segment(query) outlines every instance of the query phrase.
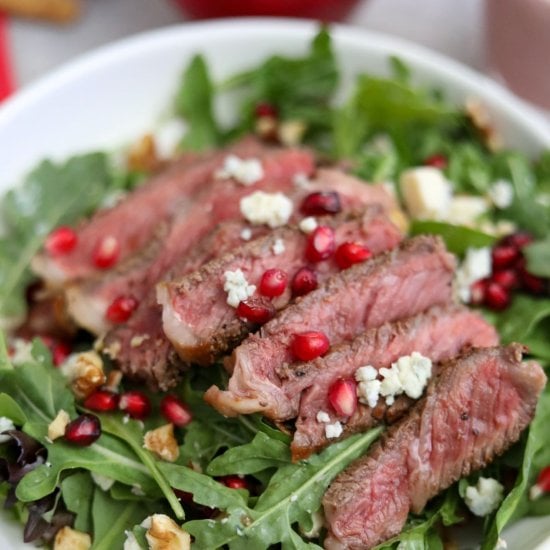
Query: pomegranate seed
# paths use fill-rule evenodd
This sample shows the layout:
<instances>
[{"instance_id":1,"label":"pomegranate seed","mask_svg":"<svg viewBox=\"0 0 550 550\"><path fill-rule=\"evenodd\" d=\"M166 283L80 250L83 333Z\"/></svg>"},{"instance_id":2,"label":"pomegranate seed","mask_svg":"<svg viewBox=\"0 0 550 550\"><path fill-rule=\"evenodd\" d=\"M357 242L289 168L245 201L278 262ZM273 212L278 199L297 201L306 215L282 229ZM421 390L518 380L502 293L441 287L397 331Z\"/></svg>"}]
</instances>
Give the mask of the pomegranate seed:
<instances>
[{"instance_id":1,"label":"pomegranate seed","mask_svg":"<svg viewBox=\"0 0 550 550\"><path fill-rule=\"evenodd\" d=\"M72 350L68 343L62 342L55 342L52 346L51 350L52 354L52 359L54 366L58 366L62 364L68 357L71 353Z\"/></svg>"},{"instance_id":2,"label":"pomegranate seed","mask_svg":"<svg viewBox=\"0 0 550 550\"><path fill-rule=\"evenodd\" d=\"M72 228L65 226L60 226L51 232L46 238L44 246L45 250L52 256L58 256L65 255L72 251L76 247L78 240L77 234Z\"/></svg>"},{"instance_id":3,"label":"pomegranate seed","mask_svg":"<svg viewBox=\"0 0 550 550\"><path fill-rule=\"evenodd\" d=\"M550 492L550 465L541 470L537 478L536 484L531 487L530 494L530 498L533 500L540 497L545 493Z\"/></svg>"},{"instance_id":4,"label":"pomegranate seed","mask_svg":"<svg viewBox=\"0 0 550 550\"><path fill-rule=\"evenodd\" d=\"M328 259L335 252L335 237L333 229L327 226L318 226L308 237L306 248L306 258L312 262L317 262Z\"/></svg>"},{"instance_id":5,"label":"pomegranate seed","mask_svg":"<svg viewBox=\"0 0 550 550\"><path fill-rule=\"evenodd\" d=\"M85 413L72 421L66 426L64 436L67 441L73 444L81 446L88 446L95 442L101 435L101 425L97 416Z\"/></svg>"},{"instance_id":6,"label":"pomegranate seed","mask_svg":"<svg viewBox=\"0 0 550 550\"><path fill-rule=\"evenodd\" d=\"M328 398L331 405L338 415L349 417L354 413L357 407L357 385L354 379L339 379L330 386L328 393Z\"/></svg>"},{"instance_id":7,"label":"pomegranate seed","mask_svg":"<svg viewBox=\"0 0 550 550\"><path fill-rule=\"evenodd\" d=\"M107 309L105 316L108 321L118 324L126 322L138 306L138 302L133 296L119 296L113 300Z\"/></svg>"},{"instance_id":8,"label":"pomegranate seed","mask_svg":"<svg viewBox=\"0 0 550 550\"><path fill-rule=\"evenodd\" d=\"M310 361L325 354L329 348L330 345L327 337L324 333L315 331L306 332L294 335L291 345L291 350L294 356L300 360L305 361Z\"/></svg>"},{"instance_id":9,"label":"pomegranate seed","mask_svg":"<svg viewBox=\"0 0 550 550\"><path fill-rule=\"evenodd\" d=\"M353 242L345 242L338 247L335 254L335 260L340 269L346 269L355 264L368 260L372 255L371 251L366 247L360 244Z\"/></svg>"},{"instance_id":10,"label":"pomegranate seed","mask_svg":"<svg viewBox=\"0 0 550 550\"><path fill-rule=\"evenodd\" d=\"M221 477L219 481L227 487L233 489L248 489L248 484L246 478L235 475L229 475Z\"/></svg>"},{"instance_id":11,"label":"pomegranate seed","mask_svg":"<svg viewBox=\"0 0 550 550\"><path fill-rule=\"evenodd\" d=\"M506 270L495 271L491 276L491 280L506 289L514 289L518 287L519 283L519 279L518 275L516 271L512 269L504 269Z\"/></svg>"},{"instance_id":12,"label":"pomegranate seed","mask_svg":"<svg viewBox=\"0 0 550 550\"><path fill-rule=\"evenodd\" d=\"M510 302L510 295L507 289L504 288L495 282L489 281L486 287L485 292L485 305L491 309L498 311L503 310L507 308Z\"/></svg>"},{"instance_id":13,"label":"pomegranate seed","mask_svg":"<svg viewBox=\"0 0 550 550\"><path fill-rule=\"evenodd\" d=\"M254 298L251 298L240 302L236 310L237 316L246 321L255 324L264 324L272 318L275 314L275 309L271 303L266 300Z\"/></svg>"},{"instance_id":14,"label":"pomegranate seed","mask_svg":"<svg viewBox=\"0 0 550 550\"><path fill-rule=\"evenodd\" d=\"M91 410L101 412L109 412L117 409L119 401L119 396L111 391L105 390L97 390L86 398L84 402L84 407Z\"/></svg>"},{"instance_id":15,"label":"pomegranate seed","mask_svg":"<svg viewBox=\"0 0 550 550\"><path fill-rule=\"evenodd\" d=\"M493 248L492 253L492 264L493 270L501 270L513 266L515 262L519 259L520 255L519 251L516 247L508 245L498 245Z\"/></svg>"},{"instance_id":16,"label":"pomegranate seed","mask_svg":"<svg viewBox=\"0 0 550 550\"><path fill-rule=\"evenodd\" d=\"M292 291L295 296L301 296L306 294L316 289L318 285L317 276L315 272L308 267L301 267L296 273L293 278L291 288L292 286Z\"/></svg>"},{"instance_id":17,"label":"pomegranate seed","mask_svg":"<svg viewBox=\"0 0 550 550\"><path fill-rule=\"evenodd\" d=\"M120 246L117 239L112 236L106 236L101 239L96 246L93 252L92 259L95 266L101 269L106 269L112 267L117 262L120 252Z\"/></svg>"},{"instance_id":18,"label":"pomegranate seed","mask_svg":"<svg viewBox=\"0 0 550 550\"><path fill-rule=\"evenodd\" d=\"M474 282L470 287L470 303L473 305L482 305L485 301L486 290L488 282L488 279L482 279Z\"/></svg>"},{"instance_id":19,"label":"pomegranate seed","mask_svg":"<svg viewBox=\"0 0 550 550\"><path fill-rule=\"evenodd\" d=\"M524 269L525 268L520 268L519 273L522 288L527 291L533 294L541 294L545 292L547 285L546 280L540 277L531 274Z\"/></svg>"},{"instance_id":20,"label":"pomegranate seed","mask_svg":"<svg viewBox=\"0 0 550 550\"><path fill-rule=\"evenodd\" d=\"M132 418L141 420L145 418L150 414L151 408L150 400L143 392L136 390L132 390L122 394L119 401L119 409L127 413Z\"/></svg>"},{"instance_id":21,"label":"pomegranate seed","mask_svg":"<svg viewBox=\"0 0 550 550\"><path fill-rule=\"evenodd\" d=\"M428 157L424 160L424 165L433 167L438 169L443 170L448 167L448 160L446 156L442 154L435 154Z\"/></svg>"},{"instance_id":22,"label":"pomegranate seed","mask_svg":"<svg viewBox=\"0 0 550 550\"><path fill-rule=\"evenodd\" d=\"M265 102L261 102L256 105L254 112L256 118L266 117L277 118L278 116L278 110L273 104Z\"/></svg>"},{"instance_id":23,"label":"pomegranate seed","mask_svg":"<svg viewBox=\"0 0 550 550\"><path fill-rule=\"evenodd\" d=\"M286 288L288 280L287 274L282 270L274 268L266 270L262 276L259 286L259 293L268 297L276 297L282 295Z\"/></svg>"},{"instance_id":24,"label":"pomegranate seed","mask_svg":"<svg viewBox=\"0 0 550 550\"><path fill-rule=\"evenodd\" d=\"M502 239L499 244L515 247L515 248L520 250L534 241L532 235L526 232L517 232L512 234L508 235Z\"/></svg>"},{"instance_id":25,"label":"pomegranate seed","mask_svg":"<svg viewBox=\"0 0 550 550\"><path fill-rule=\"evenodd\" d=\"M161 414L171 423L180 428L185 426L191 422L192 418L191 412L187 405L175 396L173 395L165 395L161 401L160 406Z\"/></svg>"},{"instance_id":26,"label":"pomegranate seed","mask_svg":"<svg viewBox=\"0 0 550 550\"><path fill-rule=\"evenodd\" d=\"M316 216L330 214L335 214L341 211L341 204L339 194L336 192L314 192L305 197L301 205L301 212L307 216Z\"/></svg>"}]
</instances>

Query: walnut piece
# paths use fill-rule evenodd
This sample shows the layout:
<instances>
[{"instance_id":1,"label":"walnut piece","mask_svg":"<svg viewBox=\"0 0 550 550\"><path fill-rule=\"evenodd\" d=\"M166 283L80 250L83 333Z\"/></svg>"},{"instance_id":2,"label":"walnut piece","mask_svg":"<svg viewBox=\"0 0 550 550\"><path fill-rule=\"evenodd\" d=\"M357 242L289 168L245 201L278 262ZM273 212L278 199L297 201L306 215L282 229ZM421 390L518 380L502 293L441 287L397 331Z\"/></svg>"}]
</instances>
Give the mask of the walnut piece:
<instances>
[{"instance_id":1,"label":"walnut piece","mask_svg":"<svg viewBox=\"0 0 550 550\"><path fill-rule=\"evenodd\" d=\"M146 537L150 550L189 550L191 543L190 535L182 529L169 517L163 514L154 514L147 519L151 521L146 533Z\"/></svg>"},{"instance_id":2,"label":"walnut piece","mask_svg":"<svg viewBox=\"0 0 550 550\"><path fill-rule=\"evenodd\" d=\"M144 448L156 454L160 458L169 462L173 462L179 457L179 449L178 444L174 436L174 429L172 424L168 424L147 432L144 437Z\"/></svg>"},{"instance_id":3,"label":"walnut piece","mask_svg":"<svg viewBox=\"0 0 550 550\"><path fill-rule=\"evenodd\" d=\"M106 377L103 368L103 362L99 354L94 351L90 351L77 354L70 360L73 365L71 368L72 380L71 388L73 392L78 398L83 399L87 397L106 382Z\"/></svg>"},{"instance_id":4,"label":"walnut piece","mask_svg":"<svg viewBox=\"0 0 550 550\"><path fill-rule=\"evenodd\" d=\"M55 538L53 550L88 550L91 546L91 538L89 534L75 530L67 526L65 526L58 531Z\"/></svg>"},{"instance_id":5,"label":"walnut piece","mask_svg":"<svg viewBox=\"0 0 550 550\"><path fill-rule=\"evenodd\" d=\"M64 436L66 427L70 421L70 418L67 412L61 409L58 413L54 420L49 424L48 429L48 438L52 441Z\"/></svg>"}]
</instances>

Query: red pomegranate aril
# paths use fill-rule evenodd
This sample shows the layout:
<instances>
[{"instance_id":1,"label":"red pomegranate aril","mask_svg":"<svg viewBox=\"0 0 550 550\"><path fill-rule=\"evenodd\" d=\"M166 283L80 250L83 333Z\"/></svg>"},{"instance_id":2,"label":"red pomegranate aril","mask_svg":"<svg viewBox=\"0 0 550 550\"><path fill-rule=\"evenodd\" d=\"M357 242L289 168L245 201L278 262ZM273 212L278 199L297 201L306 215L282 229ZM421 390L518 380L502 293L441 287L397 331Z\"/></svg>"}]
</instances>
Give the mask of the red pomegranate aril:
<instances>
[{"instance_id":1,"label":"red pomegranate aril","mask_svg":"<svg viewBox=\"0 0 550 550\"><path fill-rule=\"evenodd\" d=\"M282 295L286 288L288 280L288 276L284 270L274 268L266 270L262 276L259 285L259 291L263 296L270 297L276 297Z\"/></svg>"},{"instance_id":2,"label":"red pomegranate aril","mask_svg":"<svg viewBox=\"0 0 550 550\"><path fill-rule=\"evenodd\" d=\"M354 379L339 379L330 386L328 393L329 402L337 414L340 416L351 417L356 410L357 406L357 385Z\"/></svg>"},{"instance_id":3,"label":"red pomegranate aril","mask_svg":"<svg viewBox=\"0 0 550 550\"><path fill-rule=\"evenodd\" d=\"M120 245L117 239L112 236L105 236L97 244L92 255L92 259L95 266L101 269L107 269L115 265L120 254Z\"/></svg>"},{"instance_id":4,"label":"red pomegranate aril","mask_svg":"<svg viewBox=\"0 0 550 550\"><path fill-rule=\"evenodd\" d=\"M524 269L520 269L519 274L520 279L522 288L527 291L533 294L543 294L546 289L548 284L546 280L540 277L531 274Z\"/></svg>"},{"instance_id":5,"label":"red pomegranate aril","mask_svg":"<svg viewBox=\"0 0 550 550\"><path fill-rule=\"evenodd\" d=\"M133 296L120 296L115 298L108 308L105 315L106 319L111 322L117 324L123 323L127 321L138 306L138 302Z\"/></svg>"},{"instance_id":6,"label":"red pomegranate aril","mask_svg":"<svg viewBox=\"0 0 550 550\"><path fill-rule=\"evenodd\" d=\"M335 254L335 260L340 269L346 269L355 264L368 260L372 255L371 251L363 245L353 242L345 242L338 247Z\"/></svg>"},{"instance_id":7,"label":"red pomegranate aril","mask_svg":"<svg viewBox=\"0 0 550 550\"><path fill-rule=\"evenodd\" d=\"M424 160L424 165L433 167L442 170L446 169L448 165L448 160L446 156L442 154L435 154L428 157Z\"/></svg>"},{"instance_id":8,"label":"red pomegranate aril","mask_svg":"<svg viewBox=\"0 0 550 550\"><path fill-rule=\"evenodd\" d=\"M116 410L118 408L119 400L119 396L111 391L105 390L97 390L86 398L84 402L84 407L91 410L99 412L108 412Z\"/></svg>"},{"instance_id":9,"label":"red pomegranate aril","mask_svg":"<svg viewBox=\"0 0 550 550\"><path fill-rule=\"evenodd\" d=\"M333 229L327 226L318 226L308 237L306 248L306 259L312 262L319 262L327 259L331 257L335 250L335 237Z\"/></svg>"},{"instance_id":10,"label":"red pomegranate aril","mask_svg":"<svg viewBox=\"0 0 550 550\"><path fill-rule=\"evenodd\" d=\"M240 302L236 310L237 316L246 321L255 324L264 324L274 317L275 313L275 309L273 305L266 300L255 298L251 298Z\"/></svg>"},{"instance_id":11,"label":"red pomegranate aril","mask_svg":"<svg viewBox=\"0 0 550 550\"><path fill-rule=\"evenodd\" d=\"M256 105L254 111L256 118L266 117L277 118L278 116L278 111L276 107L272 104L267 102L261 102Z\"/></svg>"},{"instance_id":12,"label":"red pomegranate aril","mask_svg":"<svg viewBox=\"0 0 550 550\"><path fill-rule=\"evenodd\" d=\"M227 487L233 489L248 489L248 484L246 478L235 475L228 475L220 478L217 480Z\"/></svg>"},{"instance_id":13,"label":"red pomegranate aril","mask_svg":"<svg viewBox=\"0 0 550 550\"><path fill-rule=\"evenodd\" d=\"M342 210L340 198L338 193L328 191L326 192L315 192L310 194L305 197L301 205L301 212L307 216L317 216L331 214L336 214Z\"/></svg>"},{"instance_id":14,"label":"red pomegranate aril","mask_svg":"<svg viewBox=\"0 0 550 550\"><path fill-rule=\"evenodd\" d=\"M522 231L505 236L503 239L502 238L499 244L513 247L520 250L529 244L533 242L533 236L529 233Z\"/></svg>"},{"instance_id":15,"label":"red pomegranate aril","mask_svg":"<svg viewBox=\"0 0 550 550\"><path fill-rule=\"evenodd\" d=\"M506 289L514 289L518 287L519 283L519 279L518 274L515 270L511 269L504 269L506 270L495 271L491 276L491 280Z\"/></svg>"},{"instance_id":16,"label":"red pomegranate aril","mask_svg":"<svg viewBox=\"0 0 550 550\"><path fill-rule=\"evenodd\" d=\"M535 500L544 494L550 492L550 466L547 466L541 470L537 478L536 484L531 487L530 492L530 496L531 500Z\"/></svg>"},{"instance_id":17,"label":"red pomegranate aril","mask_svg":"<svg viewBox=\"0 0 550 550\"><path fill-rule=\"evenodd\" d=\"M54 342L51 347L52 359L54 366L58 366L62 364L68 357L71 354L72 350L71 346L65 342L58 341L60 342Z\"/></svg>"},{"instance_id":18,"label":"red pomegranate aril","mask_svg":"<svg viewBox=\"0 0 550 550\"><path fill-rule=\"evenodd\" d=\"M123 393L120 397L119 404L119 409L126 413L131 417L135 419L142 420L146 418L151 412L151 405L148 396L142 392L137 390L134 390Z\"/></svg>"},{"instance_id":19,"label":"red pomegranate aril","mask_svg":"<svg viewBox=\"0 0 550 550\"><path fill-rule=\"evenodd\" d=\"M175 396L168 394L163 397L160 404L160 410L165 419L180 428L185 426L191 422L192 418L191 412L188 406Z\"/></svg>"},{"instance_id":20,"label":"red pomegranate aril","mask_svg":"<svg viewBox=\"0 0 550 550\"><path fill-rule=\"evenodd\" d=\"M501 270L513 266L520 256L520 252L516 247L508 245L498 245L493 248L492 253L492 264L493 270Z\"/></svg>"},{"instance_id":21,"label":"red pomegranate aril","mask_svg":"<svg viewBox=\"0 0 550 550\"><path fill-rule=\"evenodd\" d=\"M79 446L88 446L95 442L101 435L101 424L99 418L94 415L86 413L71 421L66 427L64 437L66 441Z\"/></svg>"},{"instance_id":22,"label":"red pomegranate aril","mask_svg":"<svg viewBox=\"0 0 550 550\"><path fill-rule=\"evenodd\" d=\"M45 250L52 256L59 256L68 254L77 246L78 239L76 232L72 228L65 226L60 226L51 232L46 238L44 246Z\"/></svg>"},{"instance_id":23,"label":"red pomegranate aril","mask_svg":"<svg viewBox=\"0 0 550 550\"><path fill-rule=\"evenodd\" d=\"M313 331L306 332L294 335L291 344L291 352L296 358L302 361L310 361L325 354L328 350L330 346L329 340L323 332Z\"/></svg>"},{"instance_id":24,"label":"red pomegranate aril","mask_svg":"<svg viewBox=\"0 0 550 550\"><path fill-rule=\"evenodd\" d=\"M486 287L485 292L485 305L491 309L496 311L500 311L506 309L510 302L510 294L508 290L504 288L500 285L494 282L489 281Z\"/></svg>"},{"instance_id":25,"label":"red pomegranate aril","mask_svg":"<svg viewBox=\"0 0 550 550\"><path fill-rule=\"evenodd\" d=\"M293 278L291 285L293 295L298 296L302 296L316 289L318 285L317 275L310 267L301 267L296 273Z\"/></svg>"},{"instance_id":26,"label":"red pomegranate aril","mask_svg":"<svg viewBox=\"0 0 550 550\"><path fill-rule=\"evenodd\" d=\"M482 279L474 282L470 287L470 304L479 306L485 302L485 298L488 281L487 279Z\"/></svg>"}]
</instances>

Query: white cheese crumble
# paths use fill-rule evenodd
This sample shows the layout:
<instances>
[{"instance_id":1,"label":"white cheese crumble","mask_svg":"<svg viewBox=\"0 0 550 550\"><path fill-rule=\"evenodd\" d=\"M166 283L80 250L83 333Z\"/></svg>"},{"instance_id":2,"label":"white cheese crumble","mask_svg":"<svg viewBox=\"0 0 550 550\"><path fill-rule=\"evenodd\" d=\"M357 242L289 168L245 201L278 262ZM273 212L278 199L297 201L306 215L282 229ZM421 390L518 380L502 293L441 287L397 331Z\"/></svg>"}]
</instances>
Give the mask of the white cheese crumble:
<instances>
[{"instance_id":1,"label":"white cheese crumble","mask_svg":"<svg viewBox=\"0 0 550 550\"><path fill-rule=\"evenodd\" d=\"M369 365L358 368L355 374L355 377L358 383L357 388L357 395L361 403L366 404L373 409L377 404L380 393L381 381L377 380L378 372L375 368L370 365Z\"/></svg>"},{"instance_id":2,"label":"white cheese crumble","mask_svg":"<svg viewBox=\"0 0 550 550\"><path fill-rule=\"evenodd\" d=\"M227 303L231 306L235 308L239 305L240 302L245 300L254 294L256 287L255 285L250 285L246 279L243 273L240 269L233 271L225 271L224 274L225 283L223 288L227 293Z\"/></svg>"},{"instance_id":3,"label":"white cheese crumble","mask_svg":"<svg viewBox=\"0 0 550 550\"><path fill-rule=\"evenodd\" d=\"M302 189L306 189L311 185L311 181L307 176L305 173L300 172L296 174L295 174L293 178L293 183L297 188Z\"/></svg>"},{"instance_id":4,"label":"white cheese crumble","mask_svg":"<svg viewBox=\"0 0 550 550\"><path fill-rule=\"evenodd\" d=\"M489 207L487 200L483 197L468 195L459 195L452 197L450 203L447 218L448 222L456 225L475 226L482 215L486 213Z\"/></svg>"},{"instance_id":5,"label":"white cheese crumble","mask_svg":"<svg viewBox=\"0 0 550 550\"><path fill-rule=\"evenodd\" d=\"M495 550L504 550L508 548L508 546L506 540L500 537L499 537L495 546Z\"/></svg>"},{"instance_id":6,"label":"white cheese crumble","mask_svg":"<svg viewBox=\"0 0 550 550\"><path fill-rule=\"evenodd\" d=\"M132 532L127 530L128 531L125 531L126 538L124 542L123 549L124 550L141 550L142 548L140 544L138 542L135 536Z\"/></svg>"},{"instance_id":7,"label":"white cheese crumble","mask_svg":"<svg viewBox=\"0 0 550 550\"><path fill-rule=\"evenodd\" d=\"M327 439L336 438L340 436L342 434L343 430L342 424L338 421L334 422L335 423L325 425L325 435Z\"/></svg>"},{"instance_id":8,"label":"white cheese crumble","mask_svg":"<svg viewBox=\"0 0 550 550\"><path fill-rule=\"evenodd\" d=\"M109 490L113 485L115 483L115 479L95 472L91 472L91 476L95 484L99 487L105 492Z\"/></svg>"},{"instance_id":9,"label":"white cheese crumble","mask_svg":"<svg viewBox=\"0 0 550 550\"><path fill-rule=\"evenodd\" d=\"M308 234L312 233L318 226L316 219L314 217L308 216L310 217L306 217L299 222L299 228L303 233Z\"/></svg>"},{"instance_id":10,"label":"white cheese crumble","mask_svg":"<svg viewBox=\"0 0 550 550\"><path fill-rule=\"evenodd\" d=\"M257 158L242 159L235 155L229 155L225 158L223 167L215 173L215 177L219 179L227 179L232 178L244 185L251 185L261 180L265 174L261 163Z\"/></svg>"},{"instance_id":11,"label":"white cheese crumble","mask_svg":"<svg viewBox=\"0 0 550 550\"><path fill-rule=\"evenodd\" d=\"M487 277L491 275L492 269L491 250L488 246L481 248L468 248L463 261L456 272L455 279L456 287L458 295L461 301L468 303L471 297L470 287L474 282Z\"/></svg>"},{"instance_id":12,"label":"white cheese crumble","mask_svg":"<svg viewBox=\"0 0 550 550\"><path fill-rule=\"evenodd\" d=\"M240 210L245 219L251 223L257 225L265 224L273 228L285 225L291 217L293 209L293 204L291 200L282 193L268 193L261 191L257 191L247 196L242 198L240 202Z\"/></svg>"},{"instance_id":13,"label":"white cheese crumble","mask_svg":"<svg viewBox=\"0 0 550 550\"><path fill-rule=\"evenodd\" d=\"M495 206L500 209L504 209L512 205L514 197L514 191L511 182L504 180L498 180L488 189L488 194L489 198Z\"/></svg>"},{"instance_id":14,"label":"white cheese crumble","mask_svg":"<svg viewBox=\"0 0 550 550\"><path fill-rule=\"evenodd\" d=\"M0 433L6 431L15 429L15 426L11 419L7 418L8 417L1 416L0 419ZM5 434L6 435L0 435L0 443L4 443L10 440L11 439L9 435Z\"/></svg>"},{"instance_id":15,"label":"white cheese crumble","mask_svg":"<svg viewBox=\"0 0 550 550\"><path fill-rule=\"evenodd\" d=\"M176 150L187 130L187 125L182 119L172 118L162 123L154 132L154 138L156 151L161 159L167 159L173 157Z\"/></svg>"},{"instance_id":16,"label":"white cheese crumble","mask_svg":"<svg viewBox=\"0 0 550 550\"><path fill-rule=\"evenodd\" d=\"M473 514L480 517L484 517L497 509L503 498L504 487L496 480L492 478L488 478L480 477L476 485L467 487L464 497L465 503Z\"/></svg>"},{"instance_id":17,"label":"white cheese crumble","mask_svg":"<svg viewBox=\"0 0 550 550\"><path fill-rule=\"evenodd\" d=\"M395 397L404 393L412 399L418 399L422 394L432 373L432 363L430 359L415 351L411 355L401 357L388 368L382 368L378 371L373 367L369 365L357 369L355 377L358 382L357 394L361 402L374 408L380 396L384 397L387 405L393 405ZM378 379L380 375L382 380Z\"/></svg>"},{"instance_id":18,"label":"white cheese crumble","mask_svg":"<svg viewBox=\"0 0 550 550\"><path fill-rule=\"evenodd\" d=\"M317 414L316 416L317 422L322 423L330 423L330 417L328 413L326 411L320 410Z\"/></svg>"},{"instance_id":19,"label":"white cheese crumble","mask_svg":"<svg viewBox=\"0 0 550 550\"><path fill-rule=\"evenodd\" d=\"M432 219L439 220L447 217L451 203L452 189L450 182L446 179L442 171L437 168L426 166L409 169L403 172L400 177L400 187L407 210L413 218L420 219Z\"/></svg>"},{"instance_id":20,"label":"white cheese crumble","mask_svg":"<svg viewBox=\"0 0 550 550\"><path fill-rule=\"evenodd\" d=\"M20 338L15 338L11 343L11 347L13 351L11 351L10 356L11 362L14 366L18 366L33 361L32 350L32 342L30 342Z\"/></svg>"},{"instance_id":21,"label":"white cheese crumble","mask_svg":"<svg viewBox=\"0 0 550 550\"><path fill-rule=\"evenodd\" d=\"M284 243L282 239L278 238L279 239L276 239L271 248L272 251L275 256L282 254L285 250L285 246Z\"/></svg>"},{"instance_id":22,"label":"white cheese crumble","mask_svg":"<svg viewBox=\"0 0 550 550\"><path fill-rule=\"evenodd\" d=\"M252 238L252 231L250 228L246 227L245 229L244 227L240 233L241 240L248 241Z\"/></svg>"}]
</instances>

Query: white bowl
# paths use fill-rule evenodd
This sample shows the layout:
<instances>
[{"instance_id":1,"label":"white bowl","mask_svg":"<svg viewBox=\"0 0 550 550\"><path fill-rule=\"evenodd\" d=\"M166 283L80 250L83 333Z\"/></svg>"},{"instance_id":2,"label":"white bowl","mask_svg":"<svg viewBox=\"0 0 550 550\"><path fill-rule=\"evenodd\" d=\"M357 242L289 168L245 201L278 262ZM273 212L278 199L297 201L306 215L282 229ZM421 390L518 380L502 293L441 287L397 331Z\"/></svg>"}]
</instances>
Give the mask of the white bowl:
<instances>
[{"instance_id":1,"label":"white bowl","mask_svg":"<svg viewBox=\"0 0 550 550\"><path fill-rule=\"evenodd\" d=\"M143 34L102 48L66 66L16 95L0 107L0 192L17 183L36 162L45 157L60 159L77 152L115 147L136 138L149 129L166 113L179 82L182 69L194 53L200 52L206 55L215 79L221 78L258 62L274 52L295 55L304 51L317 27L314 23L294 20L260 19L235 19L179 26ZM349 89L353 75L361 72L388 73L388 55L398 55L410 66L417 80L439 87L453 101L462 102L466 97L475 96L485 103L507 144L534 155L544 147L550 147L550 128L535 112L491 80L451 60L405 41L338 25L333 32L338 61ZM544 540L550 531L550 517L522 522L506 532L509 550L550 547ZM22 529L0 517L0 548L15 550L26 547L21 543ZM221 114L228 118L227 106L219 105Z\"/></svg>"}]
</instances>

